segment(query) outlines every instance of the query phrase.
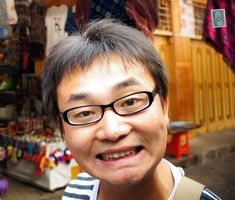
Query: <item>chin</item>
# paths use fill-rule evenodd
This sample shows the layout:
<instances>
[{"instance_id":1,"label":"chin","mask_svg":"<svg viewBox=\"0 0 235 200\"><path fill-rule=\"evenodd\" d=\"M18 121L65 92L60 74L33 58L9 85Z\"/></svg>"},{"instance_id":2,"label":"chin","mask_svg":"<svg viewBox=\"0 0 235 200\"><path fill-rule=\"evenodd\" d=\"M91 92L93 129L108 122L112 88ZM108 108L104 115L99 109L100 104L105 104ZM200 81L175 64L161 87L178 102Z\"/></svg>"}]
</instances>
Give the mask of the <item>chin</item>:
<instances>
[{"instance_id":1,"label":"chin","mask_svg":"<svg viewBox=\"0 0 235 200\"><path fill-rule=\"evenodd\" d=\"M112 175L108 176L106 180L104 179L103 178L104 182L108 183L116 187L125 188L127 189L142 183L146 178L146 174L150 174L146 172L144 174L143 170L129 171L127 170L126 172L114 173Z\"/></svg>"}]
</instances>

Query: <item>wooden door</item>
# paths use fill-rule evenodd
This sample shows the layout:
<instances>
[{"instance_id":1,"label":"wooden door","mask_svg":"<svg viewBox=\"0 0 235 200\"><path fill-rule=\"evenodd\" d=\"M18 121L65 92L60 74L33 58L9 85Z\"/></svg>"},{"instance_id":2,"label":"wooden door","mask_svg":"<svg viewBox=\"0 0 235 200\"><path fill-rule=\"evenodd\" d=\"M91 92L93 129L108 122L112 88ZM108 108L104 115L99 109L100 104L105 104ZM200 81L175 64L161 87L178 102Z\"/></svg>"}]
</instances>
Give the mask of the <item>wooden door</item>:
<instances>
[{"instance_id":1,"label":"wooden door","mask_svg":"<svg viewBox=\"0 0 235 200\"><path fill-rule=\"evenodd\" d=\"M202 41L198 40L192 40L192 55L193 77L194 104L194 113L195 121L204 125L198 132L204 132L218 130L226 127L230 127L235 125L235 117L234 113L235 101L235 75L232 71L230 67L224 61L221 55L217 52L211 47Z\"/></svg>"}]
</instances>

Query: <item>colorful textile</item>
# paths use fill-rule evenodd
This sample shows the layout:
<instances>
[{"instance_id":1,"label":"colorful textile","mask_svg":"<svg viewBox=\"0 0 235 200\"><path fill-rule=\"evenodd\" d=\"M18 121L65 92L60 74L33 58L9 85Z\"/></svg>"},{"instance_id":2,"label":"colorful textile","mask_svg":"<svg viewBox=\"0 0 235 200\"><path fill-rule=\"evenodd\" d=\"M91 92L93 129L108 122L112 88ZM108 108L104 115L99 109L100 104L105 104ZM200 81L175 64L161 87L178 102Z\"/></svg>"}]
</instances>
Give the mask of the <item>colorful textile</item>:
<instances>
[{"instance_id":1,"label":"colorful textile","mask_svg":"<svg viewBox=\"0 0 235 200\"><path fill-rule=\"evenodd\" d=\"M5 0L3 0L0 4L0 39L3 38L7 37L7 30L8 18L6 10L6 4Z\"/></svg>"},{"instance_id":2,"label":"colorful textile","mask_svg":"<svg viewBox=\"0 0 235 200\"><path fill-rule=\"evenodd\" d=\"M42 1L40 0L33 0L30 5L30 15L31 19L30 34L30 40L35 42L39 42L44 44L46 41L46 31L45 22L46 8Z\"/></svg>"},{"instance_id":3,"label":"colorful textile","mask_svg":"<svg viewBox=\"0 0 235 200\"><path fill-rule=\"evenodd\" d=\"M126 5L126 0L112 0L108 1L100 0L87 0L85 1L81 0L77 0L76 11L76 22L79 29L80 31L90 20L94 20L106 18L116 19L130 26L135 27L136 27L135 23L127 14L125 9Z\"/></svg>"},{"instance_id":4,"label":"colorful textile","mask_svg":"<svg viewBox=\"0 0 235 200\"><path fill-rule=\"evenodd\" d=\"M65 26L67 18L68 8L66 5L62 4L61 6L57 7L58 6L53 6L47 9L46 14L45 21L47 29L47 34L46 51L46 55L50 54L49 53L50 48L61 39L68 35L67 34L65 31Z\"/></svg>"},{"instance_id":5,"label":"colorful textile","mask_svg":"<svg viewBox=\"0 0 235 200\"><path fill-rule=\"evenodd\" d=\"M108 1L98 0L92 0L91 8L90 12L90 16L89 16L91 20L107 18L115 19L119 20L124 23L128 25L136 28L136 26L134 20L130 18L127 14L125 9L127 1L125 0L112 0Z\"/></svg>"},{"instance_id":6,"label":"colorful textile","mask_svg":"<svg viewBox=\"0 0 235 200\"><path fill-rule=\"evenodd\" d=\"M6 11L7 7L6 2L5 0L2 0L0 4L0 26L4 26L8 24L8 20L7 9Z\"/></svg>"},{"instance_id":7,"label":"colorful textile","mask_svg":"<svg viewBox=\"0 0 235 200\"><path fill-rule=\"evenodd\" d=\"M44 56L46 41L46 31L45 20L46 8L42 1L40 0L33 0L30 6L31 25L29 31L30 29L30 55L31 59L42 59Z\"/></svg>"},{"instance_id":8,"label":"colorful textile","mask_svg":"<svg viewBox=\"0 0 235 200\"><path fill-rule=\"evenodd\" d=\"M31 23L30 15L30 11L29 7L30 5L28 1L29 0L15 0L15 8L17 13L18 19L18 24L21 26L29 26Z\"/></svg>"},{"instance_id":9,"label":"colorful textile","mask_svg":"<svg viewBox=\"0 0 235 200\"><path fill-rule=\"evenodd\" d=\"M17 23L18 21L17 15L15 7L15 3L14 0L7 0L6 2L6 6L8 18L8 24L12 25Z\"/></svg>"},{"instance_id":10,"label":"colorful textile","mask_svg":"<svg viewBox=\"0 0 235 200\"><path fill-rule=\"evenodd\" d=\"M75 22L75 15L76 7L74 6L70 6L69 8L68 6L68 11L67 18L65 26L65 31L69 34L67 35L72 35L73 33L77 31L77 26Z\"/></svg>"},{"instance_id":11,"label":"colorful textile","mask_svg":"<svg viewBox=\"0 0 235 200\"><path fill-rule=\"evenodd\" d=\"M77 24L78 30L84 29L82 28L86 26L85 25L89 22L89 17L91 6L91 4L92 0L77 0L76 5L76 16L75 23Z\"/></svg>"},{"instance_id":12,"label":"colorful textile","mask_svg":"<svg viewBox=\"0 0 235 200\"><path fill-rule=\"evenodd\" d=\"M140 30L148 37L152 38L152 33L157 26L158 24L158 17L157 4L156 0L127 0L126 5L126 11L129 17L135 21L135 23Z\"/></svg>"},{"instance_id":13,"label":"colorful textile","mask_svg":"<svg viewBox=\"0 0 235 200\"><path fill-rule=\"evenodd\" d=\"M155 0L112 0L108 1L100 0L87 0L85 1L81 0L77 0L76 9L76 20L75 20L79 30L81 30L90 20L94 20L106 18L116 19L129 26L140 29L147 37L152 37L151 33L156 27L158 23L157 4Z\"/></svg>"},{"instance_id":14,"label":"colorful textile","mask_svg":"<svg viewBox=\"0 0 235 200\"><path fill-rule=\"evenodd\" d=\"M223 55L225 60L231 65L234 72L235 72L235 23L234 25L235 17L235 1L230 0L226 1L216 0L208 0L205 19L204 24L203 32L203 36L206 42L210 43L215 49ZM211 10L213 10L214 9L225 9L226 17L226 26L224 27L218 28L214 28L212 27L212 23Z\"/></svg>"}]
</instances>

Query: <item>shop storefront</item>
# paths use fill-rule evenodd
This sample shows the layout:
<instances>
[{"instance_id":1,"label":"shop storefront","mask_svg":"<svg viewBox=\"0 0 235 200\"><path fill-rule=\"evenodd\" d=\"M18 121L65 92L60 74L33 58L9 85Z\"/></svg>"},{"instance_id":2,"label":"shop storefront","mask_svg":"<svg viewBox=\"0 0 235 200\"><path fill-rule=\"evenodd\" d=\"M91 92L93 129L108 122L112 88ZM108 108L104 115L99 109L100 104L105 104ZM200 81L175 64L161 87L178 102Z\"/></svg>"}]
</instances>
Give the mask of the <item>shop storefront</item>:
<instances>
[{"instance_id":1,"label":"shop storefront","mask_svg":"<svg viewBox=\"0 0 235 200\"><path fill-rule=\"evenodd\" d=\"M40 0L35 0L31 1L1 1L0 6L0 104L0 168L1 172L23 181L28 182L43 189L51 191L66 186L73 176L74 167L77 166L69 151L65 146L59 131L50 117L46 116L42 106L40 82L40 71L42 67L43 60L45 59L48 46L48 34L45 20L48 7ZM58 16L52 19L53 25L51 28L56 28L57 35L53 34L57 40L61 37L68 34L58 26L63 26L63 22L59 21L66 15ZM55 42L53 38L49 39Z\"/></svg>"}]
</instances>

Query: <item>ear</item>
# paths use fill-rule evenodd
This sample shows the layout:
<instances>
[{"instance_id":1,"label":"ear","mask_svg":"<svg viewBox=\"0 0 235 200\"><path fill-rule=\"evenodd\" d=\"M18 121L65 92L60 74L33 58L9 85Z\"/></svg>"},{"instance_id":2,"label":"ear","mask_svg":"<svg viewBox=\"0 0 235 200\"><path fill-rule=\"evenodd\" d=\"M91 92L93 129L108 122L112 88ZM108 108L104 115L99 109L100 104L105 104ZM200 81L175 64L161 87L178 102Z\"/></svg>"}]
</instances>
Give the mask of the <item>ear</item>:
<instances>
[{"instance_id":1,"label":"ear","mask_svg":"<svg viewBox=\"0 0 235 200\"><path fill-rule=\"evenodd\" d=\"M169 118L168 114L169 110L169 99L167 96L166 98L162 99L162 103L163 115L165 119L166 124L168 125L169 123Z\"/></svg>"}]
</instances>

